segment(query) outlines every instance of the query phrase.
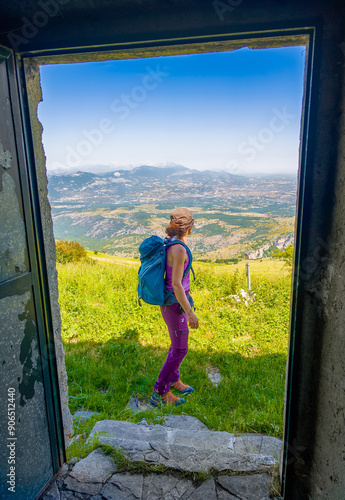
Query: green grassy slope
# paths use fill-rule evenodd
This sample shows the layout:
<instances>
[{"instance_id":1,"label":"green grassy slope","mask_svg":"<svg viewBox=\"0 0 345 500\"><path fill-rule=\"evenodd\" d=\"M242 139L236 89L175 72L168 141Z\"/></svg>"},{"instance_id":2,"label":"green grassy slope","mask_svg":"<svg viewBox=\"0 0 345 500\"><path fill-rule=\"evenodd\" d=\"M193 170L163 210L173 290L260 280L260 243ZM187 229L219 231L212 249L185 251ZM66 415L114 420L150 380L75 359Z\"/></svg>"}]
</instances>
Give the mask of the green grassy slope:
<instances>
[{"instance_id":1,"label":"green grassy slope","mask_svg":"<svg viewBox=\"0 0 345 500\"><path fill-rule=\"evenodd\" d=\"M291 277L283 262L265 259L251 263L252 285L255 300L246 302L240 293L241 288L246 290L245 263L226 265L195 263L196 281L191 285L201 328L190 332L189 351L181 366L181 379L195 388L195 393L187 398L186 404L179 408L165 407L144 416L149 420L168 413L182 413L195 416L212 429L233 432L262 432L282 438L283 424L284 382L288 340L289 302ZM150 395L169 346L169 337L158 306L143 305L139 307L136 294L138 261L98 254L89 262L58 265L60 301L70 396L70 408L73 413L78 409L88 409L100 412L100 418L140 421L144 413L133 415L125 408L132 395ZM219 368L222 380L216 388L207 377L206 366Z\"/></svg>"}]
</instances>

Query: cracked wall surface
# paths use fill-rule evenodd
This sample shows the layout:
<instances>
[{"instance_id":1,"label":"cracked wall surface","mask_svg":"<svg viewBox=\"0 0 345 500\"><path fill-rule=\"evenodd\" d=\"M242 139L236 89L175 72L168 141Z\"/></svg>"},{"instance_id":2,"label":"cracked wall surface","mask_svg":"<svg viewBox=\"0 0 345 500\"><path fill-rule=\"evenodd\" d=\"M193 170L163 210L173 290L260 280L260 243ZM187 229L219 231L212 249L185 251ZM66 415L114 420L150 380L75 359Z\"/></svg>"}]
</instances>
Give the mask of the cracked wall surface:
<instances>
[{"instance_id":1,"label":"cracked wall surface","mask_svg":"<svg viewBox=\"0 0 345 500\"><path fill-rule=\"evenodd\" d=\"M2 363L0 369L1 376L0 397L0 419L1 423L8 422L8 390L13 389L16 398L15 411L16 422L15 429L15 465L17 473L17 489L16 498L34 498L37 493L37 485L44 486L53 474L53 470L50 460L42 460L42 457L50 457L51 452L46 410L45 396L41 369L35 313L33 307L32 291L0 299L0 324L6 333L0 337L0 347ZM2 472L9 473L9 449L6 444L12 443L11 439L3 439L3 445L0 450L0 462ZM0 481L0 497L4 499L10 498L13 493L8 492L6 481ZM5 425L1 428L6 437Z\"/></svg>"},{"instance_id":2,"label":"cracked wall surface","mask_svg":"<svg viewBox=\"0 0 345 500\"><path fill-rule=\"evenodd\" d=\"M0 220L2 221L1 228L2 233L0 243L0 282L8 279L19 273L23 273L28 270L26 259L26 237L24 223L20 210L20 206L16 192L15 182L9 173L5 171L1 176L0 199Z\"/></svg>"}]
</instances>

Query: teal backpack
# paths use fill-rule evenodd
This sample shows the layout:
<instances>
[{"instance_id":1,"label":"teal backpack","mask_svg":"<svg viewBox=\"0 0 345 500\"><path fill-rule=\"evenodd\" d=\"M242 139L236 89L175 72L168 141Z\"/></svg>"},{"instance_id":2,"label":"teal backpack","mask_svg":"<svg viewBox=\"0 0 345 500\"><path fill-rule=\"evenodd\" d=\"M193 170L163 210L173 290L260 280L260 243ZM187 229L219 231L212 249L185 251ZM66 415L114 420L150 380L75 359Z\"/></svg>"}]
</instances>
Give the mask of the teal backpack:
<instances>
[{"instance_id":1,"label":"teal backpack","mask_svg":"<svg viewBox=\"0 0 345 500\"><path fill-rule=\"evenodd\" d=\"M184 246L189 256L189 262L187 267L183 274L183 279L191 269L194 277L194 272L192 268L192 255L190 249L182 241L178 240L171 241L167 238L164 240L157 236L153 235L143 241L139 247L141 265L138 274L138 285L139 305L141 299L147 303L155 305L169 305L178 302L172 291L167 291L165 284L166 260L166 249L175 244L180 244Z\"/></svg>"}]
</instances>

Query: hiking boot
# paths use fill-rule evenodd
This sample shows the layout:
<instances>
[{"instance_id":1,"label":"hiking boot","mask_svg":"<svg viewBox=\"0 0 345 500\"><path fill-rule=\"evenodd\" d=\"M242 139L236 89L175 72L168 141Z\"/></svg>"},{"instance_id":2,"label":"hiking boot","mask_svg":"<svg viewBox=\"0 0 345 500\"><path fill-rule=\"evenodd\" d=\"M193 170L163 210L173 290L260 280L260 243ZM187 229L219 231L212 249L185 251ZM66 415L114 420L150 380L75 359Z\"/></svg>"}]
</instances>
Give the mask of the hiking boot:
<instances>
[{"instance_id":1,"label":"hiking boot","mask_svg":"<svg viewBox=\"0 0 345 500\"><path fill-rule=\"evenodd\" d=\"M150 399L150 404L155 407L159 406L161 404L166 404L168 403L177 406L185 403L185 400L176 396L169 391L169 392L163 395L159 395L154 391Z\"/></svg>"},{"instance_id":2,"label":"hiking boot","mask_svg":"<svg viewBox=\"0 0 345 500\"><path fill-rule=\"evenodd\" d=\"M171 385L171 386L182 394L184 395L188 395L195 391L194 390L193 387L189 386L185 384L179 379L178 381L172 384Z\"/></svg>"}]
</instances>

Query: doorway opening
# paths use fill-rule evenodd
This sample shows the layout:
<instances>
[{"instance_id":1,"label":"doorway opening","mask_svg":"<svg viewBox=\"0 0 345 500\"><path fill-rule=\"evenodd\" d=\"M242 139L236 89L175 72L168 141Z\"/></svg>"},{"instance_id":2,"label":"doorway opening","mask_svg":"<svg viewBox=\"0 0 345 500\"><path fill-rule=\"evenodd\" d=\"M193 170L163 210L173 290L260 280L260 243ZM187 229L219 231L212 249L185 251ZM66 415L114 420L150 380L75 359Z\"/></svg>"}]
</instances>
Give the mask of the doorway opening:
<instances>
[{"instance_id":1,"label":"doorway opening","mask_svg":"<svg viewBox=\"0 0 345 500\"><path fill-rule=\"evenodd\" d=\"M126 295L128 291L124 285L128 283L130 288L135 290L134 280L135 272L131 274L134 265L125 253L132 246L137 246L141 238L126 237L125 231L116 243L117 247L123 254L122 259L117 259L116 267L108 264L115 264L110 255L110 248L102 242L98 248L90 247L90 243L84 235L77 234L80 229L80 220L90 218L89 199L85 202L87 192L84 188L87 183L87 174L91 179L90 172L82 174L77 170L71 174L70 183L75 185L74 192L79 192L79 198L74 196L74 207L70 205L71 199L63 195L70 189L57 178L55 186L48 183L48 187L51 191L50 196L55 193L59 194L54 210L58 207L60 211L56 216L61 232L65 231L66 236L59 239L71 239L68 231L76 229L77 239L92 251L90 256L97 264L87 263L84 271L79 268L74 275L70 266L67 270L64 291L60 288L61 302L66 299L62 308L62 313L70 316L64 333L70 373L74 373L70 386L73 410L82 407L103 411L104 400L110 404L112 395L125 394L120 410L124 415L128 396L128 388L131 393L134 386L138 392L147 392L147 387L153 385L148 374L155 375L167 348L167 341L164 324L158 320L157 313L147 306L144 311L140 312L139 323L134 325L133 314L137 312L135 300L128 302ZM189 348L198 354L183 370L193 372L196 384L202 376L202 384L208 387L208 394L217 391L227 400L230 386L234 401L226 404L226 417L219 418L216 412L218 402L216 397L209 417L210 421L209 426L217 430L265 432L282 436L282 428L264 427L263 422L258 423L255 406L247 424L240 417L237 421L236 402L241 396L240 392L244 385L248 390L250 400L262 405L263 401L269 402L275 392L282 394L281 388L284 384L277 375L272 378L272 387L263 386L263 379L259 381L252 377L253 372L258 374L264 365L268 367L267 373L275 366L282 366L282 357L276 352L263 352L247 331L250 327L240 322L235 334L233 327L237 316L248 317L248 311L254 311L259 299L239 293L247 284L242 272L236 273L234 268L239 262L226 262L243 256L235 254L221 254L212 260L218 260L216 273L211 262L200 262L197 286L200 299L204 300L210 325L212 325L212 313L216 313L224 334L225 344L214 348L214 341L219 335L209 335L211 326L206 330L205 337L210 341L206 347L203 338L194 339L195 346ZM275 187L279 185L287 201L286 205L271 197L267 196L265 208L253 200L258 199L258 185L250 185L252 192L250 202L245 206L245 200L239 197L230 199L225 209L219 205L219 200L208 207L200 203L200 186L196 190L196 195L192 204L190 197L183 195L183 190L174 185L176 198L169 204L164 198L156 201L154 208L156 215L154 219L148 199L143 199L144 203L135 204L138 200L128 194L128 177L125 169L119 169L102 175L96 182L102 194L100 198L105 199L104 192L111 178L111 184L121 187L126 201L122 203L115 203L108 197L108 207L100 206L95 190L93 208L96 218L90 221L90 228L94 235L101 230L105 219L114 218L116 223L120 220L127 221L129 227L135 225L131 219L135 212L142 227L162 231L172 208L176 206L176 200L200 214L200 224L195 233L195 252L200 260L209 260L202 257L201 241L208 234L211 239L216 225L224 231L224 227L230 227L244 231L255 227L257 250L265 265L265 254L273 249L267 247L265 230L269 231L278 218L290 217L287 212L296 205L290 196L295 182L287 177L276 181ZM226 184L226 175L240 177L241 159L257 156L275 142L279 143L279 135L283 125L288 126L294 114L289 109L271 108L264 126L255 129L253 142L249 142L253 136L245 136L242 141L236 141L236 152L243 158L228 156L224 170L223 178L218 185ZM125 119L142 103L148 102L147 96L156 89L157 79L163 80L163 74L169 71L153 69L149 66L140 84L132 88L129 99L122 101L121 96L112 100L111 105L121 115L124 127L126 127ZM86 132L76 145L68 150L70 160L77 162L81 156L99 141L103 144L108 135L114 132L112 125L106 117L102 117L97 128L85 127ZM211 42L200 45L169 48L154 48L149 56L163 60L162 55L175 57L177 53L196 54L201 57L212 52L223 55L234 48L234 42L224 41L220 44ZM218 312L212 310L214 302L207 302L207 296L217 274L220 278L216 300L226 305L227 309L221 307ZM74 55L64 56L38 56L35 61L38 66L53 63L73 62ZM142 192L137 194L141 199L144 189L152 195L152 175L157 165L146 165L146 179L141 180ZM86 60L122 58L128 61L128 52L123 53L119 51L111 54L89 54L81 56ZM279 41L281 46L290 45L297 46L301 53L308 44L306 35L301 35L299 39ZM268 47L277 46L277 40L262 40L243 43L237 41L237 46ZM224 380L215 390L209 375L215 367ZM188 178L189 172L179 170L179 164L167 166L178 179ZM279 289L274 296L267 295L267 304L271 299L277 304L287 291ZM91 275L94 271L94 286L92 294L92 303L83 293L89 288ZM91 406L88 391L76 379L82 380L86 380L88 386L93 385L94 394ZM120 295L105 299L105 291L113 285ZM270 189L267 178L263 177L257 183L271 194L272 184ZM199 400L192 411L195 417L198 407L201 416L207 406L203 407ZM81 321L78 326L70 315L71 311L80 313ZM139 49L133 49L130 57L139 59L143 56ZM78 330L86 331L86 324L90 333L80 341ZM204 179L203 182L209 193L214 183ZM113 362L119 367L119 372L114 380ZM95 336L96 331L98 335L91 348L89 335ZM233 428L221 428L221 421L229 423ZM101 369L95 374L88 368L92 365ZM76 220L71 223L70 218L72 212L78 214ZM266 423L270 420L270 405L268 404ZM266 333L266 342L270 343L269 328ZM128 366L133 370L133 376L128 377ZM237 383L240 372L244 376L241 383ZM109 268L109 276L103 271L106 264ZM300 164L299 176L303 178L303 168ZM159 337L153 338L155 330L159 330ZM68 268L60 266L60 275ZM95 317L96 312L101 311L100 320ZM287 328L289 313L285 317L285 327ZM286 222L288 227L294 227L291 220ZM281 399L280 415L283 410L283 399ZM136 170L136 176L142 175L141 171ZM209 349L215 360L210 360ZM162 186L158 185L157 193L161 191ZM238 369L235 375L233 369L237 365ZM257 323L257 318L252 317L253 323ZM237 185L232 193L241 188ZM288 185L288 194L283 190ZM255 370L251 369L252 364L256 365ZM269 358L267 365L264 355ZM155 70L156 82L152 74ZM268 320L274 322L274 316ZM227 381L227 369L230 375ZM134 210L139 205L141 210ZM246 234L254 234L248 230ZM127 320L122 324L124 316ZM253 390L254 386L262 386ZM204 211L200 212L201 204ZM86 367L85 360L90 364ZM116 317L116 324L112 323ZM234 242L232 246L239 244Z\"/></svg>"}]
</instances>

